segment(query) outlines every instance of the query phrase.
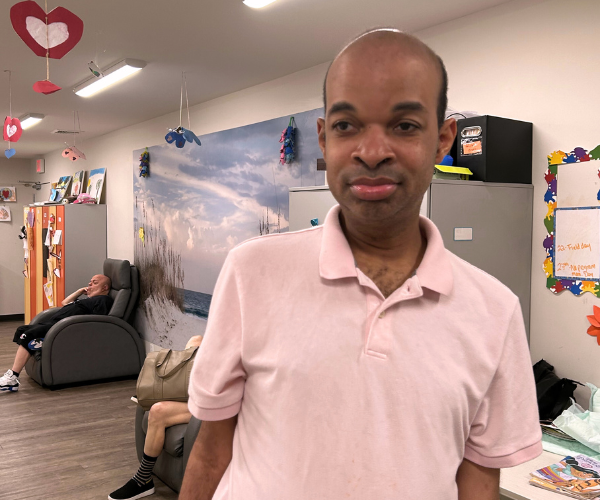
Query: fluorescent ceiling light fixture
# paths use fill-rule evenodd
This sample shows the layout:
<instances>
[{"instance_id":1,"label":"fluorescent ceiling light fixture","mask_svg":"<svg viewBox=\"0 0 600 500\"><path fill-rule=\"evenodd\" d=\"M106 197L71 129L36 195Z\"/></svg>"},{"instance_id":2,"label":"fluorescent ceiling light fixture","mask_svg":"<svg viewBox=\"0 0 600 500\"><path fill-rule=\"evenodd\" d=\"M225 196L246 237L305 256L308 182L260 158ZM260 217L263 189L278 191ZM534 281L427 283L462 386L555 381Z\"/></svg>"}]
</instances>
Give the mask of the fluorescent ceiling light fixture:
<instances>
[{"instance_id":1,"label":"fluorescent ceiling light fixture","mask_svg":"<svg viewBox=\"0 0 600 500\"><path fill-rule=\"evenodd\" d=\"M89 97L122 80L130 75L139 71L147 64L143 61L130 59L125 59L102 71L104 76L99 78L93 77L85 81L78 85L73 89L76 94L82 97Z\"/></svg>"},{"instance_id":2,"label":"fluorescent ceiling light fixture","mask_svg":"<svg viewBox=\"0 0 600 500\"><path fill-rule=\"evenodd\" d=\"M274 2L276 0L244 0L243 3L248 6L252 8L261 8Z\"/></svg>"},{"instance_id":3,"label":"fluorescent ceiling light fixture","mask_svg":"<svg viewBox=\"0 0 600 500\"><path fill-rule=\"evenodd\" d=\"M45 114L33 113L28 113L19 118L21 125L22 129L27 129L33 126L38 123L44 118Z\"/></svg>"}]
</instances>

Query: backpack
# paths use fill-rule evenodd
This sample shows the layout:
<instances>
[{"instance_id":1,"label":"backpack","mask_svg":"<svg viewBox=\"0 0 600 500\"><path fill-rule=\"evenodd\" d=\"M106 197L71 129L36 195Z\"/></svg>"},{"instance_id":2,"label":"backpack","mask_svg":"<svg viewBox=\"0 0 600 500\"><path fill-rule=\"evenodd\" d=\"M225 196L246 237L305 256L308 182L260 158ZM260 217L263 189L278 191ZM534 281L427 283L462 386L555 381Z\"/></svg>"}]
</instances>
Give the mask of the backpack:
<instances>
[{"instance_id":1,"label":"backpack","mask_svg":"<svg viewBox=\"0 0 600 500\"><path fill-rule=\"evenodd\" d=\"M553 420L572 404L571 397L574 401L574 392L578 384L584 385L568 378L559 378L554 372L554 367L542 359L533 366L540 421Z\"/></svg>"}]
</instances>

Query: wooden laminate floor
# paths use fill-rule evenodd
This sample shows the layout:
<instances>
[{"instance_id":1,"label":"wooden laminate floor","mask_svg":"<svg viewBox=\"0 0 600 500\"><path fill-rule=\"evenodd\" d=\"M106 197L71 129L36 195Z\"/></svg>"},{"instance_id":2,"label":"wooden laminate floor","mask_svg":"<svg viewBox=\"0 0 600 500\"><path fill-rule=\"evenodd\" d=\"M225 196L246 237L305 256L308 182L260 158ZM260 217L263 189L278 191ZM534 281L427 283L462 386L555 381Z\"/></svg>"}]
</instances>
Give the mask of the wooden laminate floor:
<instances>
[{"instance_id":1,"label":"wooden laminate floor","mask_svg":"<svg viewBox=\"0 0 600 500\"><path fill-rule=\"evenodd\" d=\"M135 472L139 465L136 455L134 437L134 421L136 406L129 398L135 393L135 379L68 388L53 391L41 387L28 377L24 369L20 377L21 388L17 393L0 392L0 500L84 500L107 499L108 494L124 484ZM12 366L16 345L11 341L15 330L22 322L0 322L0 375ZM155 477L156 493L148 499L176 499L177 495Z\"/></svg>"}]
</instances>

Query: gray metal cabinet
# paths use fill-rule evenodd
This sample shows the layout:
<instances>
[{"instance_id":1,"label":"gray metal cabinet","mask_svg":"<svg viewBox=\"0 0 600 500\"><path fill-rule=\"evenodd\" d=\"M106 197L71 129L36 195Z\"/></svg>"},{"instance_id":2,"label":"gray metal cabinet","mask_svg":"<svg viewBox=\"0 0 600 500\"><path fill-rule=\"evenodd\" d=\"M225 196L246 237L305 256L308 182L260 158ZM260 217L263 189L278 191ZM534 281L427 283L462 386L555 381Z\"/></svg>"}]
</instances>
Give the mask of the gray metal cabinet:
<instances>
[{"instance_id":1,"label":"gray metal cabinet","mask_svg":"<svg viewBox=\"0 0 600 500\"><path fill-rule=\"evenodd\" d=\"M455 254L495 277L511 289L520 299L527 332L529 337L533 201L533 186L529 185L462 181L433 180L421 206L421 213L429 217L440 230L446 247ZM329 209L336 203L327 186L308 188L290 188L290 231L311 227L310 220L316 218L322 223Z\"/></svg>"}]
</instances>

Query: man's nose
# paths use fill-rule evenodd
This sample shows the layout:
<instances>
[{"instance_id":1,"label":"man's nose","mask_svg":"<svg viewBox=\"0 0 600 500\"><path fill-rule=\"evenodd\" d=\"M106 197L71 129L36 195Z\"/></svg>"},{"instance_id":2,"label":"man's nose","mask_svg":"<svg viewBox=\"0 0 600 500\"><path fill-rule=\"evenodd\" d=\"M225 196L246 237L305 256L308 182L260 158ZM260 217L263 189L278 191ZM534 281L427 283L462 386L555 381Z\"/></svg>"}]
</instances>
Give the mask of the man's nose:
<instances>
[{"instance_id":1,"label":"man's nose","mask_svg":"<svg viewBox=\"0 0 600 500\"><path fill-rule=\"evenodd\" d=\"M359 142L352 156L353 158L358 160L365 164L368 168L372 169L376 168L380 165L386 163L395 158L395 154L390 144L390 138L386 135L386 130L382 127L371 125L366 127L359 137Z\"/></svg>"}]
</instances>

